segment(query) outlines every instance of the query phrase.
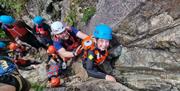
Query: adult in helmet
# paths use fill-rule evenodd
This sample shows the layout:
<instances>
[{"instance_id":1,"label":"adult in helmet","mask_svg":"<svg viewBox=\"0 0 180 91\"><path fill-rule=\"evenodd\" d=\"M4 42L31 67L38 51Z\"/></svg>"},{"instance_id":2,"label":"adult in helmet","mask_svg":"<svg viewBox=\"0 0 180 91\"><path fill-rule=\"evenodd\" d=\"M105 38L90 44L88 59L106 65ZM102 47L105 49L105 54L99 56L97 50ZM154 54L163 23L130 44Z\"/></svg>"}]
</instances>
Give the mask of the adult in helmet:
<instances>
[{"instance_id":1,"label":"adult in helmet","mask_svg":"<svg viewBox=\"0 0 180 91\"><path fill-rule=\"evenodd\" d=\"M74 52L74 49L79 48L77 47L81 44L80 43L79 39L83 39L88 36L82 32L77 30L77 29L73 27L69 27L62 24L61 22L57 21L55 23L54 21L51 25L51 28L52 32L51 32L53 36L53 44L57 51L60 56L64 58L71 58L76 56L77 54L78 53Z\"/></svg>"},{"instance_id":2,"label":"adult in helmet","mask_svg":"<svg viewBox=\"0 0 180 91\"><path fill-rule=\"evenodd\" d=\"M109 81L116 81L114 77L110 75L112 70L112 68L109 62L110 61L107 61L108 52L107 50L109 46L110 41L112 38L112 30L108 25L104 24L100 24L96 26L93 33L93 37L94 37L93 41L95 46L93 50L92 48L88 50L87 49L87 53L84 59L83 60L83 65L85 69L86 69L89 76L102 79L105 79Z\"/></svg>"},{"instance_id":3,"label":"adult in helmet","mask_svg":"<svg viewBox=\"0 0 180 91\"><path fill-rule=\"evenodd\" d=\"M16 66L9 57L1 56L0 57L0 91L29 91L30 87L30 83L25 79L21 76L21 75L17 70Z\"/></svg>"},{"instance_id":4,"label":"adult in helmet","mask_svg":"<svg viewBox=\"0 0 180 91\"><path fill-rule=\"evenodd\" d=\"M21 41L26 43L36 48L42 47L42 44L38 42L38 40L36 38L29 30L32 30L32 28L28 26L25 22L21 21L14 21L16 20L12 17L7 15L3 15L1 16L0 17L0 22L2 23L2 27L1 27L2 29L12 41L14 41L18 39L21 40Z\"/></svg>"},{"instance_id":5,"label":"adult in helmet","mask_svg":"<svg viewBox=\"0 0 180 91\"><path fill-rule=\"evenodd\" d=\"M44 22L46 20L44 18L40 16L37 16L33 18L34 28L33 29L33 33L39 41L41 43L46 46L49 45L53 44L52 43L50 32L51 30L49 25Z\"/></svg>"},{"instance_id":6,"label":"adult in helmet","mask_svg":"<svg viewBox=\"0 0 180 91\"><path fill-rule=\"evenodd\" d=\"M83 39L88 36L82 32L71 26L71 27L63 25L61 22L57 21L51 24L51 28L52 32L51 32L53 36L53 44L57 51L57 54L63 59L62 68L65 69L62 74L65 74L69 71L67 70L66 69L66 65L67 67L66 63L70 58L74 57L72 61L73 61L71 66L69 67L72 67L73 72L76 74L85 74L86 76L79 76L82 80L86 80L87 75L86 71L85 70L82 66L81 61L78 57L77 55L81 52L79 52L80 48L80 39Z\"/></svg>"}]
</instances>

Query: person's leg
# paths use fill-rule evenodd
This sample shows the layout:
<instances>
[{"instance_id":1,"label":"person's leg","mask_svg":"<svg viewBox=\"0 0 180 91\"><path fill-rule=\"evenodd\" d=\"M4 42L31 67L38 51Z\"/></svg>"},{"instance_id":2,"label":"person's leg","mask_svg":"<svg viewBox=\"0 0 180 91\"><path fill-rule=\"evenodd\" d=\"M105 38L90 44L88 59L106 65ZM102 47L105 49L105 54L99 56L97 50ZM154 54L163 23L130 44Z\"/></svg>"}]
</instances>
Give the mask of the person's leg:
<instances>
[{"instance_id":1,"label":"person's leg","mask_svg":"<svg viewBox=\"0 0 180 91\"><path fill-rule=\"evenodd\" d=\"M87 72L84 67L83 67L81 58L80 57L75 60L77 61L73 61L72 65L72 69L74 72L76 76L81 78L81 80L86 81L88 79L88 75Z\"/></svg>"},{"instance_id":2,"label":"person's leg","mask_svg":"<svg viewBox=\"0 0 180 91\"><path fill-rule=\"evenodd\" d=\"M99 69L107 74L111 75L113 70L113 69L109 61L105 61L97 67L99 68Z\"/></svg>"},{"instance_id":3,"label":"person's leg","mask_svg":"<svg viewBox=\"0 0 180 91\"><path fill-rule=\"evenodd\" d=\"M0 91L16 91L16 87L14 86L2 83L0 83Z\"/></svg>"}]
</instances>

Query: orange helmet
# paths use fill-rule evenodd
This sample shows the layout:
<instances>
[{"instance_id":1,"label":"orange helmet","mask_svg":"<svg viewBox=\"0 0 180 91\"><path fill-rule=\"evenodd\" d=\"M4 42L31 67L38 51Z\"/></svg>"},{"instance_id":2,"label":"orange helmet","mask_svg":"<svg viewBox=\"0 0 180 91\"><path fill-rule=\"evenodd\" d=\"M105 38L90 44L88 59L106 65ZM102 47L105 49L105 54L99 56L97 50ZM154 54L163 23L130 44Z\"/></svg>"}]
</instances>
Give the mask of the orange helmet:
<instances>
[{"instance_id":1,"label":"orange helmet","mask_svg":"<svg viewBox=\"0 0 180 91\"><path fill-rule=\"evenodd\" d=\"M53 54L57 51L56 50L54 46L52 45L49 46L47 51L49 52L47 53Z\"/></svg>"},{"instance_id":2,"label":"orange helmet","mask_svg":"<svg viewBox=\"0 0 180 91\"><path fill-rule=\"evenodd\" d=\"M60 78L56 77L52 77L50 83L52 87L56 87L60 85Z\"/></svg>"},{"instance_id":3,"label":"orange helmet","mask_svg":"<svg viewBox=\"0 0 180 91\"><path fill-rule=\"evenodd\" d=\"M18 45L15 43L10 43L9 48L10 50L14 50L18 48Z\"/></svg>"}]
</instances>

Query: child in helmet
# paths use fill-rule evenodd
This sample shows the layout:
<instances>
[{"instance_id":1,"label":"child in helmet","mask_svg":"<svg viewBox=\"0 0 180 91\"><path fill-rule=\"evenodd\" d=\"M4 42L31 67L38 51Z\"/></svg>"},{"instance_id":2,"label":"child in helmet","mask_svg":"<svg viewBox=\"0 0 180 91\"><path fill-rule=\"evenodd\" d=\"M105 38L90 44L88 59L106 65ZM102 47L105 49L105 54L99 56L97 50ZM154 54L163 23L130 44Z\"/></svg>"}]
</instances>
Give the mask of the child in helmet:
<instances>
[{"instance_id":1,"label":"child in helmet","mask_svg":"<svg viewBox=\"0 0 180 91\"><path fill-rule=\"evenodd\" d=\"M46 61L47 75L48 73L49 82L51 87L56 87L60 85L60 77L59 79L60 73L62 72L63 66L62 68L62 63L63 63L61 58L60 58L58 54L57 56L57 52L54 46L52 45L51 44L48 48L47 52L48 54L48 60Z\"/></svg>"},{"instance_id":2,"label":"child in helmet","mask_svg":"<svg viewBox=\"0 0 180 91\"><path fill-rule=\"evenodd\" d=\"M112 30L109 26L104 24L101 24L96 26L94 31L93 34L94 39L93 37L90 41L85 42L85 45L89 46L90 45L94 45L87 50L86 48L86 53L85 57L83 61L83 65L85 69L86 69L89 76L102 79L105 79L109 81L116 81L114 77L110 75L112 70L112 68L108 60L107 61L108 52L107 50L109 46L109 43L112 38Z\"/></svg>"},{"instance_id":3,"label":"child in helmet","mask_svg":"<svg viewBox=\"0 0 180 91\"><path fill-rule=\"evenodd\" d=\"M46 46L53 44L52 43L50 32L51 30L49 25L44 22L46 20L44 18L40 16L35 16L37 17L33 18L34 28L33 29L33 33L39 41L41 43Z\"/></svg>"}]
</instances>

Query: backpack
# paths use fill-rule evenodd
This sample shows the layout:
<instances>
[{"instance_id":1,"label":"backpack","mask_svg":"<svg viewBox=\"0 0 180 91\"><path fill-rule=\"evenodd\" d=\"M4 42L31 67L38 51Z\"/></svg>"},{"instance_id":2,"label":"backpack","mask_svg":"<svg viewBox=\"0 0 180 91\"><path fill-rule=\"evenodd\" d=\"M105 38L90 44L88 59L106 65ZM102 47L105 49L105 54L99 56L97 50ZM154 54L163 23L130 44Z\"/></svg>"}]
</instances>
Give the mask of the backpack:
<instances>
[{"instance_id":1,"label":"backpack","mask_svg":"<svg viewBox=\"0 0 180 91\"><path fill-rule=\"evenodd\" d=\"M16 70L16 65L11 61L12 60L7 57L0 57L0 76L10 74Z\"/></svg>"}]
</instances>

